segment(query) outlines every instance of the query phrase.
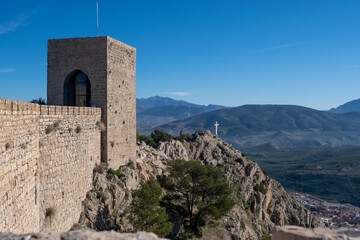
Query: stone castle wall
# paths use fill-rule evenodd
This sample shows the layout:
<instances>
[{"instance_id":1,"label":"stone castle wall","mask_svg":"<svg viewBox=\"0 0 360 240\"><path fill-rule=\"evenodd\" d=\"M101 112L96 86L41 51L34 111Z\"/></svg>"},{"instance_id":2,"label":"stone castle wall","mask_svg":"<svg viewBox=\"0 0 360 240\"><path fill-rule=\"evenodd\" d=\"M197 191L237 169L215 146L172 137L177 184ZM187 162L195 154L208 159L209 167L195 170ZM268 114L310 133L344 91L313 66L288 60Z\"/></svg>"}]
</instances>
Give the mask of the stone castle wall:
<instances>
[{"instance_id":1,"label":"stone castle wall","mask_svg":"<svg viewBox=\"0 0 360 240\"><path fill-rule=\"evenodd\" d=\"M101 121L101 110L97 108L71 107L61 106L42 106L35 104L0 99L0 232L10 232L19 233L45 231L66 231L78 220L81 209L81 203L92 186L92 171L96 163L100 163L100 130L96 124Z\"/></svg>"},{"instance_id":2,"label":"stone castle wall","mask_svg":"<svg viewBox=\"0 0 360 240\"><path fill-rule=\"evenodd\" d=\"M37 104L24 103L2 99L0 99L0 232L14 232L18 233L29 232L35 232L39 230L39 203L37 191L38 191L37 167L39 158L39 108Z\"/></svg>"},{"instance_id":3,"label":"stone castle wall","mask_svg":"<svg viewBox=\"0 0 360 240\"><path fill-rule=\"evenodd\" d=\"M116 40L106 36L106 37L75 38L65 39L53 39L48 41L48 84L47 89L48 103L52 105L64 105L64 84L66 79L75 71L81 71L87 75L89 79L91 87L91 104L102 108L102 120L106 126L107 131L103 132L102 137L102 161L107 163L114 169L131 161L135 161L136 150L136 49Z\"/></svg>"},{"instance_id":4,"label":"stone castle wall","mask_svg":"<svg viewBox=\"0 0 360 240\"><path fill-rule=\"evenodd\" d=\"M136 49L114 39L108 37L108 54L107 58L108 80L107 99L108 103L107 114L107 142L107 160L110 167L117 169L120 165L127 164L129 161L136 162Z\"/></svg>"},{"instance_id":5,"label":"stone castle wall","mask_svg":"<svg viewBox=\"0 0 360 240\"><path fill-rule=\"evenodd\" d=\"M41 197L40 204L40 232L69 230L74 223L78 221L81 211L81 203L85 198L86 194L92 187L92 183L93 169L96 163L100 163L100 130L96 123L100 121L101 113L100 108L69 107L59 106L40 106L39 136L39 148L40 152L39 157L39 177Z\"/></svg>"}]
</instances>

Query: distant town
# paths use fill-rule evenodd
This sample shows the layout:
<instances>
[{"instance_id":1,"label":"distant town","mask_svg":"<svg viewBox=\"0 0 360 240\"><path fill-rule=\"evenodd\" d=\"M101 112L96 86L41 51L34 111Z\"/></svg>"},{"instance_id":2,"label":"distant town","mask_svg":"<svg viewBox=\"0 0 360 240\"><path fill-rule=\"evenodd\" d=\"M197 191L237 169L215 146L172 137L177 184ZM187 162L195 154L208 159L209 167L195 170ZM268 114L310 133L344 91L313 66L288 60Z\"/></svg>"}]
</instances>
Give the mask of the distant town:
<instances>
[{"instance_id":1,"label":"distant town","mask_svg":"<svg viewBox=\"0 0 360 240\"><path fill-rule=\"evenodd\" d=\"M306 207L316 214L328 227L336 228L343 227L349 227L360 228L360 208L349 204L344 204L330 203L320 199L307 194L292 192L287 192L294 198L299 201Z\"/></svg>"}]
</instances>

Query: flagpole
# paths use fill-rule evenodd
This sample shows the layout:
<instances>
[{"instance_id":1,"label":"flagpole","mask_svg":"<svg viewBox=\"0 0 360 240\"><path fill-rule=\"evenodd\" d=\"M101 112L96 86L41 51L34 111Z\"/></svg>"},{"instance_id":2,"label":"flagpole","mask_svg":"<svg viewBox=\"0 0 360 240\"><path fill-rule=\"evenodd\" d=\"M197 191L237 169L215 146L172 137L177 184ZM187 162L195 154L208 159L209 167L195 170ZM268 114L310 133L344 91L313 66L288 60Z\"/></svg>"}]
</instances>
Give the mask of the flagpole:
<instances>
[{"instance_id":1,"label":"flagpole","mask_svg":"<svg viewBox=\"0 0 360 240\"><path fill-rule=\"evenodd\" d=\"M97 7L97 36L99 36L99 22L98 9L98 1L96 5Z\"/></svg>"}]
</instances>

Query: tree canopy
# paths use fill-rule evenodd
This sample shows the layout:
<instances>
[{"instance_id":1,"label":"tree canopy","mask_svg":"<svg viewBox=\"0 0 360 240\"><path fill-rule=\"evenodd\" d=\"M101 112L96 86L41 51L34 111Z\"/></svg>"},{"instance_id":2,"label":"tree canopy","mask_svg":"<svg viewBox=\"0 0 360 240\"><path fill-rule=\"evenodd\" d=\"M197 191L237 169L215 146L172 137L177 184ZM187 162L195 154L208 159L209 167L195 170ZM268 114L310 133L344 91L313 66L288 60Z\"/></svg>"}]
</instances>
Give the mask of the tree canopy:
<instances>
[{"instance_id":1,"label":"tree canopy","mask_svg":"<svg viewBox=\"0 0 360 240\"><path fill-rule=\"evenodd\" d=\"M200 234L200 227L205 225L210 218L219 219L232 209L234 202L231 197L232 190L224 177L223 172L218 168L208 165L206 166L195 160L187 161L178 159L169 161L168 166L169 176L163 175L158 177L161 186L168 192L164 198L169 207L177 209L178 213L183 215L184 219L188 219L188 223L186 227L196 234Z\"/></svg>"},{"instance_id":2,"label":"tree canopy","mask_svg":"<svg viewBox=\"0 0 360 240\"><path fill-rule=\"evenodd\" d=\"M190 141L193 139L193 135L189 134L183 134L181 131L179 136L172 136L171 134L167 133L162 130L158 129L156 129L149 135L151 136L141 135L137 134L137 141L143 141L148 145L154 147L158 146L160 142L163 142L168 141L172 139L182 141Z\"/></svg>"},{"instance_id":3,"label":"tree canopy","mask_svg":"<svg viewBox=\"0 0 360 240\"><path fill-rule=\"evenodd\" d=\"M171 233L172 227L172 223L168 221L168 216L164 207L160 207L160 202L162 195L162 191L157 182L155 178L151 178L150 180L142 184L140 188L133 193L133 200L130 207L131 215L130 220L136 230L148 231L153 232L159 236L163 237Z\"/></svg>"},{"instance_id":4,"label":"tree canopy","mask_svg":"<svg viewBox=\"0 0 360 240\"><path fill-rule=\"evenodd\" d=\"M158 144L162 141L170 141L168 140L173 139L173 136L167 133L162 130L157 130L159 129L155 130L153 130L155 131L151 133L151 137L156 144Z\"/></svg>"},{"instance_id":5,"label":"tree canopy","mask_svg":"<svg viewBox=\"0 0 360 240\"><path fill-rule=\"evenodd\" d=\"M46 105L46 100L44 98L40 97L41 98L31 100L30 103L36 103L42 105Z\"/></svg>"}]
</instances>

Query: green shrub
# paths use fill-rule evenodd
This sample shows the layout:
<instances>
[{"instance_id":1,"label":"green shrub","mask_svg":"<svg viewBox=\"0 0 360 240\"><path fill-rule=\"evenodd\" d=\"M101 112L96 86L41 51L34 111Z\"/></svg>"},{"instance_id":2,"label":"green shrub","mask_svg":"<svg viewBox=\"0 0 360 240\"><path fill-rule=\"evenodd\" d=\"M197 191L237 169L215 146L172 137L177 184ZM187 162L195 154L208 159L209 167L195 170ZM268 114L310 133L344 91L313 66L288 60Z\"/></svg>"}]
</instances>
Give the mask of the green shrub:
<instances>
[{"instance_id":1,"label":"green shrub","mask_svg":"<svg viewBox=\"0 0 360 240\"><path fill-rule=\"evenodd\" d=\"M242 219L240 223L241 224L241 228L243 231L246 227L245 223Z\"/></svg>"},{"instance_id":2,"label":"green shrub","mask_svg":"<svg viewBox=\"0 0 360 240\"><path fill-rule=\"evenodd\" d=\"M189 230L184 228L181 234L180 239L183 240L188 240L191 236L190 232L189 231Z\"/></svg>"},{"instance_id":3,"label":"green shrub","mask_svg":"<svg viewBox=\"0 0 360 240\"><path fill-rule=\"evenodd\" d=\"M189 142L193 139L193 135L189 134L185 134L179 133L181 134L177 137L173 137L173 139L181 141L185 141Z\"/></svg>"},{"instance_id":4,"label":"green shrub","mask_svg":"<svg viewBox=\"0 0 360 240\"><path fill-rule=\"evenodd\" d=\"M259 186L259 190L262 194L266 194L266 190L264 185L262 181Z\"/></svg>"},{"instance_id":5,"label":"green shrub","mask_svg":"<svg viewBox=\"0 0 360 240\"><path fill-rule=\"evenodd\" d=\"M262 194L266 194L266 190L264 185L262 181L260 184L256 184L254 187L254 190L258 192L261 192Z\"/></svg>"},{"instance_id":6,"label":"green shrub","mask_svg":"<svg viewBox=\"0 0 360 240\"><path fill-rule=\"evenodd\" d=\"M259 239L262 240L271 240L272 239L270 235L261 235L263 236Z\"/></svg>"},{"instance_id":7,"label":"green shrub","mask_svg":"<svg viewBox=\"0 0 360 240\"><path fill-rule=\"evenodd\" d=\"M244 209L247 210L248 210L250 206L248 202L247 201L244 205Z\"/></svg>"},{"instance_id":8,"label":"green shrub","mask_svg":"<svg viewBox=\"0 0 360 240\"><path fill-rule=\"evenodd\" d=\"M155 147L161 142L163 142L168 141L172 139L180 141L185 141L189 142L193 139L193 135L180 133L180 135L176 137L163 131L164 130L156 130L152 132L150 136L142 135L137 134L137 141L143 141L148 145L154 147Z\"/></svg>"},{"instance_id":9,"label":"green shrub","mask_svg":"<svg viewBox=\"0 0 360 240\"><path fill-rule=\"evenodd\" d=\"M162 130L158 130L159 129L155 130L155 131L151 133L151 137L153 140L157 145L161 142L168 141L172 139L173 139L175 138L171 135L167 133Z\"/></svg>"},{"instance_id":10,"label":"green shrub","mask_svg":"<svg viewBox=\"0 0 360 240\"><path fill-rule=\"evenodd\" d=\"M157 144L154 141L150 136L142 135L137 134L136 137L137 137L137 141L143 141L148 145L154 147L156 147Z\"/></svg>"},{"instance_id":11,"label":"green shrub","mask_svg":"<svg viewBox=\"0 0 360 240\"><path fill-rule=\"evenodd\" d=\"M115 175L121 180L124 180L122 179L126 176L123 174L122 175L121 168L120 168L115 171Z\"/></svg>"}]
</instances>

